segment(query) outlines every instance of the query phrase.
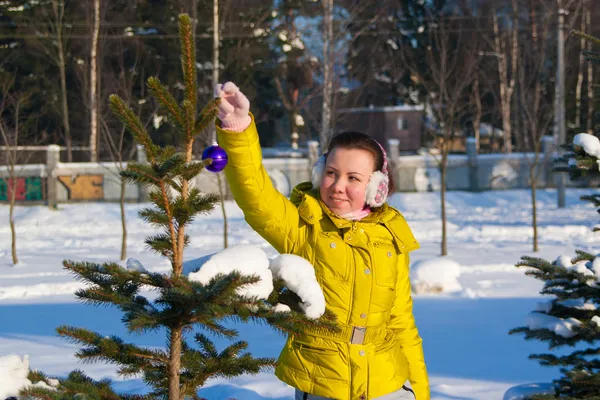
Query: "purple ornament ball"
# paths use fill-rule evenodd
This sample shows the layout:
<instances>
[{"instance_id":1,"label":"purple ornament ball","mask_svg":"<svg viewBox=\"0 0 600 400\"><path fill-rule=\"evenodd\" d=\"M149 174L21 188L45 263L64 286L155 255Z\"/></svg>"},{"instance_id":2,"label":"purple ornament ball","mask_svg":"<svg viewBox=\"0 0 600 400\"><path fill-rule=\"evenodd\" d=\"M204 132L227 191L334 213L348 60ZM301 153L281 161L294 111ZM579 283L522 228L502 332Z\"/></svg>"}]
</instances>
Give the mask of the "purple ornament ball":
<instances>
[{"instance_id":1,"label":"purple ornament ball","mask_svg":"<svg viewBox=\"0 0 600 400\"><path fill-rule=\"evenodd\" d=\"M211 145L204 150L202 154L202 160L212 159L212 163L205 167L208 171L213 172L219 172L223 170L227 164L228 158L226 151L218 145Z\"/></svg>"}]
</instances>

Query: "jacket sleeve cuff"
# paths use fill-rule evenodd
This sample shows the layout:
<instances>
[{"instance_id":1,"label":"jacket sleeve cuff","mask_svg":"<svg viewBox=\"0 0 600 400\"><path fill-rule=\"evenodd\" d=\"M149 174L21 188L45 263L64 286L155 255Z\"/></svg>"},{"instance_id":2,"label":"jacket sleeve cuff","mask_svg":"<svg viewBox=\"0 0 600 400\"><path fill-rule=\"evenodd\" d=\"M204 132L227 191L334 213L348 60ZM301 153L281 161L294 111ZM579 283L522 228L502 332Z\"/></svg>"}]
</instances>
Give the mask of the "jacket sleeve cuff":
<instances>
[{"instance_id":1,"label":"jacket sleeve cuff","mask_svg":"<svg viewBox=\"0 0 600 400\"><path fill-rule=\"evenodd\" d=\"M253 117L252 119L249 114L244 117L242 118L236 118L229 120L221 121L221 125L224 130L231 132L242 132L248 128L253 121Z\"/></svg>"},{"instance_id":2,"label":"jacket sleeve cuff","mask_svg":"<svg viewBox=\"0 0 600 400\"><path fill-rule=\"evenodd\" d=\"M218 138L219 145L228 151L234 151L234 149L241 149L238 151L247 152L248 148L258 145L259 141L258 134L254 121L254 117L250 112L248 116L250 122L248 126L242 131L237 132L228 130L217 120L215 124ZM230 159L230 163L234 163L235 160Z\"/></svg>"}]
</instances>

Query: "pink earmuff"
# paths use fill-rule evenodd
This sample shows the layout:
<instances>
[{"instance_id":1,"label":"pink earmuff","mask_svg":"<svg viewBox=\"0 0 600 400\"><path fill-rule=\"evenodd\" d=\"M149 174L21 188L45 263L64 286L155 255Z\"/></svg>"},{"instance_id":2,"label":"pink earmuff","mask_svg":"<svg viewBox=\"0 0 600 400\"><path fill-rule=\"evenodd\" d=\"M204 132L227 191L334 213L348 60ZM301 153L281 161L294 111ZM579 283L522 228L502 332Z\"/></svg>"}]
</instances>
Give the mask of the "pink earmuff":
<instances>
[{"instance_id":1,"label":"pink earmuff","mask_svg":"<svg viewBox=\"0 0 600 400\"><path fill-rule=\"evenodd\" d=\"M386 153L382 146L373 138L381 150L383 157L383 165L381 170L373 172L369 179L365 193L365 203L371 207L377 208L382 206L387 200L389 189L389 176L387 158ZM319 157L312 170L311 179L313 187L314 188L320 187L321 181L324 171L326 163L326 154Z\"/></svg>"}]
</instances>

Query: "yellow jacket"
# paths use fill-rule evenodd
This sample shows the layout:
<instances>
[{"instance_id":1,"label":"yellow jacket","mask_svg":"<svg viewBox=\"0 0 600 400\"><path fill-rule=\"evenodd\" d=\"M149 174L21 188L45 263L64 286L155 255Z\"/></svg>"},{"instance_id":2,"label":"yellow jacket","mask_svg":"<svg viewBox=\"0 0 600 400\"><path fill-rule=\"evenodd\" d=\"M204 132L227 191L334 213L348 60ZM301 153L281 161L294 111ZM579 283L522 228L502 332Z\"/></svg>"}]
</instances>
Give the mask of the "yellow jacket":
<instances>
[{"instance_id":1,"label":"yellow jacket","mask_svg":"<svg viewBox=\"0 0 600 400\"><path fill-rule=\"evenodd\" d=\"M309 182L296 186L289 201L275 189L262 164L262 153L255 124L253 119L251 125L243 132L228 132L217 127L219 143L228 153L229 159L225 172L235 200L244 213L246 221L279 252L302 256L314 265L317 279L323 291L328 308L335 312L342 329L341 334L307 331L301 335L290 335L280 355L275 373L278 378L301 391L329 398L344 400L362 400L375 398L396 391L409 379L418 400L430 400L429 387L421 340L414 321L409 276L409 252L420 247L401 213L385 204L360 221L344 220L332 213L319 198L318 191Z\"/></svg>"}]
</instances>

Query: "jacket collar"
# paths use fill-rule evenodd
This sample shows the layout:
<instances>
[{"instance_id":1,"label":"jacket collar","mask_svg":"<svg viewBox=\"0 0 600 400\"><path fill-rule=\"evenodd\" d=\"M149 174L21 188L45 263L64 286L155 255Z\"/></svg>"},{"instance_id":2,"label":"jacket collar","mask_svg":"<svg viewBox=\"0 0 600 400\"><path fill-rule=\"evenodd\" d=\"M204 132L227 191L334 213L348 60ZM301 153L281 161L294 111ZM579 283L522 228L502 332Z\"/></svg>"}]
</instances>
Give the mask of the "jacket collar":
<instances>
[{"instance_id":1,"label":"jacket collar","mask_svg":"<svg viewBox=\"0 0 600 400\"><path fill-rule=\"evenodd\" d=\"M351 227L353 221L346 220L331 211L320 198L319 190L313 187L312 182L302 182L294 187L291 194L290 199L297 207L301 217L309 224L315 224L326 216L330 218L338 228ZM388 206L386 202L382 207L377 208L358 222L365 223L385 223L391 221L399 215L399 212Z\"/></svg>"},{"instance_id":2,"label":"jacket collar","mask_svg":"<svg viewBox=\"0 0 600 400\"><path fill-rule=\"evenodd\" d=\"M311 182L303 182L294 187L290 199L298 208L299 215L308 224L313 225L317 223L322 219L326 217L330 219L338 229L344 229L351 228L353 221L351 221L341 218L330 210L321 200L318 189L313 187ZM420 247L411 230L400 212L386 204L376 209L369 215L357 222L363 224L383 224L391 232L400 251L407 252L414 250Z\"/></svg>"}]
</instances>

